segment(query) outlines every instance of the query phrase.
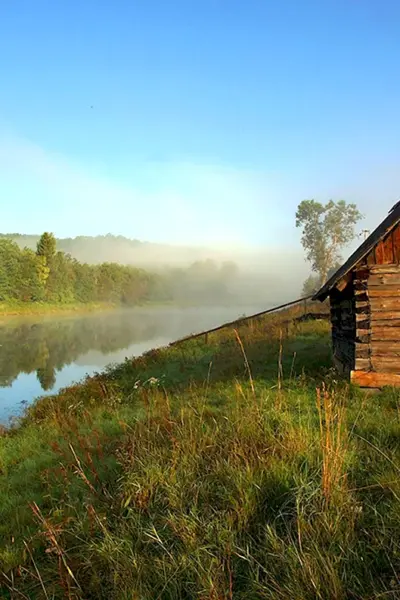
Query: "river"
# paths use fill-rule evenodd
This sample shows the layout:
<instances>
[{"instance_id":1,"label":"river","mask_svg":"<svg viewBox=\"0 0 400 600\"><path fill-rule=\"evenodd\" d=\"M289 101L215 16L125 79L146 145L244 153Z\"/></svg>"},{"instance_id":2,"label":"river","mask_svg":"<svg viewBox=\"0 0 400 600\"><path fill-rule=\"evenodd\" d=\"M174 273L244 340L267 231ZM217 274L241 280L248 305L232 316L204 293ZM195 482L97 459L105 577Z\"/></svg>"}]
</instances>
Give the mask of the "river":
<instances>
[{"instance_id":1,"label":"river","mask_svg":"<svg viewBox=\"0 0 400 600\"><path fill-rule=\"evenodd\" d=\"M0 321L0 423L7 424L11 418L20 415L26 405L32 402L37 396L52 394L63 388L105 368L109 364L121 362L127 357L138 356L150 349L165 345L181 337L213 327L245 314L249 315L269 307L252 306L236 308L215 307L182 309L172 307L164 308L140 308L77 316L7 318Z\"/></svg>"}]
</instances>

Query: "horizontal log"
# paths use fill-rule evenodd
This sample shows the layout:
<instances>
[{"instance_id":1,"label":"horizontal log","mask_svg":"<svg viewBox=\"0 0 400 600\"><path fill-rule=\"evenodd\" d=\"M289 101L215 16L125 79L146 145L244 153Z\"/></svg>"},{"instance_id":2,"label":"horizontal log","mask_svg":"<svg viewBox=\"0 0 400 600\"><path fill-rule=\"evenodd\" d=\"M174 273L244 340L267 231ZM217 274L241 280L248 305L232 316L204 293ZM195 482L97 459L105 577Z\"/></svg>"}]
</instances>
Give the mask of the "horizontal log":
<instances>
[{"instance_id":1,"label":"horizontal log","mask_svg":"<svg viewBox=\"0 0 400 600\"><path fill-rule=\"evenodd\" d=\"M369 344L356 344L355 351L355 358L369 358L371 354L371 349Z\"/></svg>"},{"instance_id":2,"label":"horizontal log","mask_svg":"<svg viewBox=\"0 0 400 600\"><path fill-rule=\"evenodd\" d=\"M355 280L353 283L354 290L357 291L364 291L368 289L368 281L366 280Z\"/></svg>"},{"instance_id":3,"label":"horizontal log","mask_svg":"<svg viewBox=\"0 0 400 600\"><path fill-rule=\"evenodd\" d=\"M358 313L360 314L355 314L353 322L355 322L358 328L359 327L360 327L362 323L370 323L371 317L372 316L368 314Z\"/></svg>"},{"instance_id":4,"label":"horizontal log","mask_svg":"<svg viewBox=\"0 0 400 600\"><path fill-rule=\"evenodd\" d=\"M400 286L400 274L380 274L375 273L369 277L368 285L370 291L371 287L385 285L393 285Z\"/></svg>"},{"instance_id":5,"label":"horizontal log","mask_svg":"<svg viewBox=\"0 0 400 600\"><path fill-rule=\"evenodd\" d=\"M382 285L369 288L368 292L369 298L391 298L400 297L400 286L394 285L388 285L382 284Z\"/></svg>"},{"instance_id":6,"label":"horizontal log","mask_svg":"<svg viewBox=\"0 0 400 600\"><path fill-rule=\"evenodd\" d=\"M359 358L357 357L355 361L355 370L360 371L370 371L372 370L370 358Z\"/></svg>"},{"instance_id":7,"label":"horizontal log","mask_svg":"<svg viewBox=\"0 0 400 600\"><path fill-rule=\"evenodd\" d=\"M400 327L387 327L375 326L372 328L371 339L372 342L377 341L395 341L400 340Z\"/></svg>"},{"instance_id":8,"label":"horizontal log","mask_svg":"<svg viewBox=\"0 0 400 600\"><path fill-rule=\"evenodd\" d=\"M373 311L370 316L370 321L375 323L378 325L380 323L384 324L388 323L389 326L400 326L400 311L387 311L381 310L383 311Z\"/></svg>"},{"instance_id":9,"label":"horizontal log","mask_svg":"<svg viewBox=\"0 0 400 600\"><path fill-rule=\"evenodd\" d=\"M355 332L355 336L357 341L360 340L365 340L365 336L371 336L372 334L372 329L357 329Z\"/></svg>"},{"instance_id":10,"label":"horizontal log","mask_svg":"<svg viewBox=\"0 0 400 600\"><path fill-rule=\"evenodd\" d=\"M354 313L360 315L369 315L371 312L371 307L368 303L368 305L364 305L360 306L356 305Z\"/></svg>"},{"instance_id":11,"label":"horizontal log","mask_svg":"<svg viewBox=\"0 0 400 600\"><path fill-rule=\"evenodd\" d=\"M377 372L398 373L400 376L400 361L398 357L387 356L383 357L377 356L372 356L371 360L372 366L372 370Z\"/></svg>"},{"instance_id":12,"label":"horizontal log","mask_svg":"<svg viewBox=\"0 0 400 600\"><path fill-rule=\"evenodd\" d=\"M355 296L355 300L357 303L362 302L368 302L369 300L369 294L367 290L355 290L354 292Z\"/></svg>"},{"instance_id":13,"label":"horizontal log","mask_svg":"<svg viewBox=\"0 0 400 600\"><path fill-rule=\"evenodd\" d=\"M370 352L372 356L387 356L400 357L400 340L396 341L380 341L382 342L372 341L369 346Z\"/></svg>"},{"instance_id":14,"label":"horizontal log","mask_svg":"<svg viewBox=\"0 0 400 600\"><path fill-rule=\"evenodd\" d=\"M396 311L396 310L400 311L400 296L398 297L374 297L370 299L371 311L378 310L392 311Z\"/></svg>"},{"instance_id":15,"label":"horizontal log","mask_svg":"<svg viewBox=\"0 0 400 600\"><path fill-rule=\"evenodd\" d=\"M380 265L371 265L370 268L370 273L373 274L399 274L400 276L400 266L396 264L382 264Z\"/></svg>"},{"instance_id":16,"label":"horizontal log","mask_svg":"<svg viewBox=\"0 0 400 600\"><path fill-rule=\"evenodd\" d=\"M369 344L371 340L371 334L369 333L364 333L365 330L360 330L363 332L356 332L356 336L355 339L356 343L361 344Z\"/></svg>"},{"instance_id":17,"label":"horizontal log","mask_svg":"<svg viewBox=\"0 0 400 600\"><path fill-rule=\"evenodd\" d=\"M400 386L400 374L395 374L383 372L379 373L375 372L351 371L350 378L352 383L361 387L370 388L379 388L387 386Z\"/></svg>"}]
</instances>

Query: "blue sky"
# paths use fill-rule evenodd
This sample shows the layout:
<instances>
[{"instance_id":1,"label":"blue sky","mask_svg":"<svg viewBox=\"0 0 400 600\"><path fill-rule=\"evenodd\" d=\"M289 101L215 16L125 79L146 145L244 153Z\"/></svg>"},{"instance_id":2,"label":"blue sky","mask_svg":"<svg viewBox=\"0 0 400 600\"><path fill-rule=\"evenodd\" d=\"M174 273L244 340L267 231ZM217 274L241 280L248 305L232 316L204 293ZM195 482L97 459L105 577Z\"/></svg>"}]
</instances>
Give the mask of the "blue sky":
<instances>
[{"instance_id":1,"label":"blue sky","mask_svg":"<svg viewBox=\"0 0 400 600\"><path fill-rule=\"evenodd\" d=\"M340 199L356 202L367 217L362 226L373 228L400 196L400 35L400 3L396 0L246 0L87 0L83 1L15 0L0 2L0 172L1 230L32 233L50 230L61 236L113 233L151 241L200 244L284 246L298 248L299 235L294 226L295 207L303 198Z\"/></svg>"}]
</instances>

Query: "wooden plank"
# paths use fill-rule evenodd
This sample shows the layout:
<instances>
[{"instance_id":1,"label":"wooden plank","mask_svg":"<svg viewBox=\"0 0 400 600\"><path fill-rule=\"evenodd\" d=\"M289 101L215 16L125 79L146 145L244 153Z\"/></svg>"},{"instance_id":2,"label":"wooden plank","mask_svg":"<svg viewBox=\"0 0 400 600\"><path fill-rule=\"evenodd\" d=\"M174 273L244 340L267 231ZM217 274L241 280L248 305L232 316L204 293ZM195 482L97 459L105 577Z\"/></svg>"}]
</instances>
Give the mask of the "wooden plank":
<instances>
[{"instance_id":1,"label":"wooden plank","mask_svg":"<svg viewBox=\"0 0 400 600\"><path fill-rule=\"evenodd\" d=\"M355 370L360 371L368 371L372 370L370 358L356 358L355 363Z\"/></svg>"},{"instance_id":2,"label":"wooden plank","mask_svg":"<svg viewBox=\"0 0 400 600\"><path fill-rule=\"evenodd\" d=\"M383 261L384 255L384 250L383 241L380 241L375 247L375 258L376 264L380 264L378 265L384 264L384 259Z\"/></svg>"},{"instance_id":3,"label":"wooden plank","mask_svg":"<svg viewBox=\"0 0 400 600\"><path fill-rule=\"evenodd\" d=\"M351 383L358 385L361 387L372 388L380 388L386 386L400 386L400 374L395 374L383 372L381 373L371 372L355 371L351 371L350 376Z\"/></svg>"},{"instance_id":4,"label":"wooden plank","mask_svg":"<svg viewBox=\"0 0 400 600\"><path fill-rule=\"evenodd\" d=\"M368 290L368 281L366 280L355 280L353 284L355 292L359 290L362 291Z\"/></svg>"},{"instance_id":5,"label":"wooden plank","mask_svg":"<svg viewBox=\"0 0 400 600\"><path fill-rule=\"evenodd\" d=\"M400 286L392 285L388 285L382 284L382 285L370 288L368 292L369 298L375 298L400 297Z\"/></svg>"},{"instance_id":6,"label":"wooden plank","mask_svg":"<svg viewBox=\"0 0 400 600\"><path fill-rule=\"evenodd\" d=\"M374 272L371 276L368 282L369 291L371 291L371 287L385 285L391 285L400 286L400 274L394 273L383 273L379 274Z\"/></svg>"},{"instance_id":7,"label":"wooden plank","mask_svg":"<svg viewBox=\"0 0 400 600\"><path fill-rule=\"evenodd\" d=\"M400 340L400 327L391 327L373 326L371 334L371 342L378 341L396 341Z\"/></svg>"},{"instance_id":8,"label":"wooden plank","mask_svg":"<svg viewBox=\"0 0 400 600\"><path fill-rule=\"evenodd\" d=\"M370 273L371 275L376 274L400 274L400 267L398 264L391 262L393 263L379 264L370 267Z\"/></svg>"},{"instance_id":9,"label":"wooden plank","mask_svg":"<svg viewBox=\"0 0 400 600\"><path fill-rule=\"evenodd\" d=\"M372 356L389 356L400 357L400 340L396 341L398 342L384 341L378 342L373 340L369 346L370 352ZM356 354L358 349L356 347Z\"/></svg>"},{"instance_id":10,"label":"wooden plank","mask_svg":"<svg viewBox=\"0 0 400 600\"><path fill-rule=\"evenodd\" d=\"M361 302L368 302L369 300L369 295L367 290L366 289L364 290L356 290L354 291L355 299L356 303Z\"/></svg>"},{"instance_id":11,"label":"wooden plank","mask_svg":"<svg viewBox=\"0 0 400 600\"><path fill-rule=\"evenodd\" d=\"M400 296L398 297L375 297L370 299L371 309L371 313L377 310L384 311L393 311L400 310Z\"/></svg>"},{"instance_id":12,"label":"wooden plank","mask_svg":"<svg viewBox=\"0 0 400 600\"><path fill-rule=\"evenodd\" d=\"M357 331L362 330L370 330L371 328L371 322L369 318L364 318L361 320L356 322L356 329ZM364 317L364 315L357 315L357 317Z\"/></svg>"},{"instance_id":13,"label":"wooden plank","mask_svg":"<svg viewBox=\"0 0 400 600\"><path fill-rule=\"evenodd\" d=\"M372 330L370 329L357 329L355 333L356 342L361 343L368 343L370 338L368 336L372 336Z\"/></svg>"},{"instance_id":14,"label":"wooden plank","mask_svg":"<svg viewBox=\"0 0 400 600\"><path fill-rule=\"evenodd\" d=\"M400 326L400 311L386 311L376 310L371 313L370 317L370 321L373 322L379 326L379 323L386 324L389 326L398 326L394 321L399 321Z\"/></svg>"},{"instance_id":15,"label":"wooden plank","mask_svg":"<svg viewBox=\"0 0 400 600\"><path fill-rule=\"evenodd\" d=\"M400 361L398 357L387 356L383 357L377 356L373 356L371 359L373 371L374 370L377 372L396 373L400 374Z\"/></svg>"},{"instance_id":16,"label":"wooden plank","mask_svg":"<svg viewBox=\"0 0 400 600\"><path fill-rule=\"evenodd\" d=\"M336 287L339 292L341 292L345 289L349 282L349 274L348 274L337 283Z\"/></svg>"},{"instance_id":17,"label":"wooden plank","mask_svg":"<svg viewBox=\"0 0 400 600\"><path fill-rule=\"evenodd\" d=\"M400 227L397 225L392 232L393 245L394 253L394 259L395 263L400 264Z\"/></svg>"},{"instance_id":18,"label":"wooden plank","mask_svg":"<svg viewBox=\"0 0 400 600\"><path fill-rule=\"evenodd\" d=\"M364 333L368 330L361 330L360 332L356 332L355 340L357 344L369 344L371 340L371 333Z\"/></svg>"},{"instance_id":19,"label":"wooden plank","mask_svg":"<svg viewBox=\"0 0 400 600\"><path fill-rule=\"evenodd\" d=\"M367 265L370 266L376 264L375 249L373 248L366 258Z\"/></svg>"},{"instance_id":20,"label":"wooden plank","mask_svg":"<svg viewBox=\"0 0 400 600\"><path fill-rule=\"evenodd\" d=\"M356 344L355 351L355 358L369 358L371 354L370 344Z\"/></svg>"},{"instance_id":21,"label":"wooden plank","mask_svg":"<svg viewBox=\"0 0 400 600\"><path fill-rule=\"evenodd\" d=\"M393 244L391 234L389 234L385 239L380 241L375 248L375 255L376 263L379 265L393 264L394 259L393 254Z\"/></svg>"},{"instance_id":22,"label":"wooden plank","mask_svg":"<svg viewBox=\"0 0 400 600\"><path fill-rule=\"evenodd\" d=\"M355 310L355 314L358 315L367 315L371 314L371 306L368 304L370 303L361 303L361 305L356 305Z\"/></svg>"}]
</instances>

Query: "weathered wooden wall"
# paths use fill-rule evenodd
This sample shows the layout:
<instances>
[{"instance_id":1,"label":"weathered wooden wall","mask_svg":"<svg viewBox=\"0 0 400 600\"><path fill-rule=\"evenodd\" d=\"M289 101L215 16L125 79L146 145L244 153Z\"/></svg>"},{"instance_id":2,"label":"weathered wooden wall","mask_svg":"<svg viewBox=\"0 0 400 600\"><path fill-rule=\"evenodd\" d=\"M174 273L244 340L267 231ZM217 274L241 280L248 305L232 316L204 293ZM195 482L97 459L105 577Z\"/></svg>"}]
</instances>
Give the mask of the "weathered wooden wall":
<instances>
[{"instance_id":1,"label":"weathered wooden wall","mask_svg":"<svg viewBox=\"0 0 400 600\"><path fill-rule=\"evenodd\" d=\"M355 370L351 375L352 381L367 387L380 387L384 385L400 385L400 228L396 227L384 240L380 241L370 254L353 273L356 321Z\"/></svg>"},{"instance_id":2,"label":"weathered wooden wall","mask_svg":"<svg viewBox=\"0 0 400 600\"><path fill-rule=\"evenodd\" d=\"M354 367L355 363L355 345L356 325L354 307L353 283L349 282L343 290L333 289L330 297L332 332L333 358L336 367L342 374L349 374Z\"/></svg>"}]
</instances>

